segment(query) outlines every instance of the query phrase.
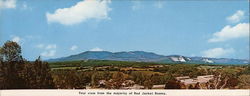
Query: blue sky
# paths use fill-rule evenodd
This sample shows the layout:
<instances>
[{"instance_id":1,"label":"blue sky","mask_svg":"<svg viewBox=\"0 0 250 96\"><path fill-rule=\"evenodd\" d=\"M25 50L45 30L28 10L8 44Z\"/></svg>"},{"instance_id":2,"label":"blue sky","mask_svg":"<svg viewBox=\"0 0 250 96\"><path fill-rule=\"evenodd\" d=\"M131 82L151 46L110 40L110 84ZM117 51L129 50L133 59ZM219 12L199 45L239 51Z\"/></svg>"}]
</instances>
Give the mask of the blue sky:
<instances>
[{"instance_id":1,"label":"blue sky","mask_svg":"<svg viewBox=\"0 0 250 96\"><path fill-rule=\"evenodd\" d=\"M0 45L3 45L8 39L19 43L22 47L22 55L29 60L33 60L41 55L43 59L62 57L86 51L109 51L113 52L124 51L147 51L165 55L171 55L175 54L187 56L199 56L225 58L234 58L249 59L249 0L231 1L222 0L220 1L196 1L148 0L114 0L110 1L102 0L103 1L95 0L0 0Z\"/></svg>"}]
</instances>

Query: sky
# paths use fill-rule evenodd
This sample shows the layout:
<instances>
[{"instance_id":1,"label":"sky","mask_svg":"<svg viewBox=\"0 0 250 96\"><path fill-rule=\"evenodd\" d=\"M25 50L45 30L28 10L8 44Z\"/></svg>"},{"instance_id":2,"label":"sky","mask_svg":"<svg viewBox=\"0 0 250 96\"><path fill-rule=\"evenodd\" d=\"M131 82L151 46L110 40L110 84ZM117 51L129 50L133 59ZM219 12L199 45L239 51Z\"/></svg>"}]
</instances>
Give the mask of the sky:
<instances>
[{"instance_id":1,"label":"sky","mask_svg":"<svg viewBox=\"0 0 250 96\"><path fill-rule=\"evenodd\" d=\"M180 0L175 1L173 0L0 0L0 44L1 46L8 40L16 42L22 47L22 53L23 57L29 60L33 60L40 56L44 59L58 58L80 53L86 51L109 51L113 52L128 51L142 51L153 52L162 55L173 55L194 56L226 58L249 59L249 0L205 0L201 1L197 0L192 0L188 1Z\"/></svg>"}]
</instances>

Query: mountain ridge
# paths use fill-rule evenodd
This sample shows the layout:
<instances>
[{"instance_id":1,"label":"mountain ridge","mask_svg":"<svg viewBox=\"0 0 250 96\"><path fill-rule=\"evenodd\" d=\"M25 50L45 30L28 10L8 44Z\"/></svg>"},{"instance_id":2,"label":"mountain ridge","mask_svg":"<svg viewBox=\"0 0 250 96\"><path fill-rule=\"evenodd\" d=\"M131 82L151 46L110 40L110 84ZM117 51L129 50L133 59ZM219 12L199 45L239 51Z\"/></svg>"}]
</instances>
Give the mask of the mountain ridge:
<instances>
[{"instance_id":1,"label":"mountain ridge","mask_svg":"<svg viewBox=\"0 0 250 96\"><path fill-rule=\"evenodd\" d=\"M151 62L170 63L186 63L205 64L209 63L212 64L249 64L249 60L242 59L224 58L215 58L205 57L201 57L195 56L197 57L191 57L179 55L170 55L164 56L166 55L160 55L152 52L138 51L124 51L118 52L100 51L87 51L77 54L59 58L52 59L46 60L50 62L66 61L83 60L87 60L91 59L96 60L106 60L123 61L127 61L146 62Z\"/></svg>"}]
</instances>

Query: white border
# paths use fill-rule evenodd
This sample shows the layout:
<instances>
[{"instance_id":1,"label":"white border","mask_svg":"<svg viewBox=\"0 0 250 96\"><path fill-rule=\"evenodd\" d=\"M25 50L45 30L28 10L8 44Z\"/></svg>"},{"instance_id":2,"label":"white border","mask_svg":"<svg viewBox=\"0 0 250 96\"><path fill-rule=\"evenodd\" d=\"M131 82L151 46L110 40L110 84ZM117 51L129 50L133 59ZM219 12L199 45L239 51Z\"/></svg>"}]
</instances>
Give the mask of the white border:
<instances>
[{"instance_id":1,"label":"white border","mask_svg":"<svg viewBox=\"0 0 250 96\"><path fill-rule=\"evenodd\" d=\"M43 89L32 90L34 89L30 90L0 90L0 96L153 96L151 95L158 96L250 96L250 89L242 90L201 90L74 90L56 89L49 90ZM87 94L90 93L98 93L96 92L101 92L105 94ZM159 95L154 94L156 92L159 93L165 93L165 95L163 94L161 95L157 94ZM140 95L138 94L134 94L135 93L133 92L141 93ZM146 93L150 93L148 94L142 94L143 92ZM114 93L122 93L120 94L113 94ZM107 94L107 92L111 93L111 94ZM128 94L130 93L134 93L132 94ZM153 94L149 94L152 93L154 93Z\"/></svg>"}]
</instances>

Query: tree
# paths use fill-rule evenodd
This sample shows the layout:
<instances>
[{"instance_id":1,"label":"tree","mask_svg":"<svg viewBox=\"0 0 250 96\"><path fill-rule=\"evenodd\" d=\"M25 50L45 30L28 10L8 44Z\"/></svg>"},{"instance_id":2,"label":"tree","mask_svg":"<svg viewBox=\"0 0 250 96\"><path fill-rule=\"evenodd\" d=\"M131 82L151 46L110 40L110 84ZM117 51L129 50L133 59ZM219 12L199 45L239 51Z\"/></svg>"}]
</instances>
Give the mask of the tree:
<instances>
[{"instance_id":1,"label":"tree","mask_svg":"<svg viewBox=\"0 0 250 96\"><path fill-rule=\"evenodd\" d=\"M3 63L4 63L3 60L3 58L1 52L2 54L1 50L1 46L0 49L0 89L4 89L4 87L6 83L5 84L6 79L5 68L6 68Z\"/></svg>"},{"instance_id":2,"label":"tree","mask_svg":"<svg viewBox=\"0 0 250 96\"><path fill-rule=\"evenodd\" d=\"M21 57L21 47L15 42L11 41L7 41L3 46L0 50L0 88L3 89L17 89L36 88L54 88L53 81L53 80L50 74L50 69L47 62L43 62L40 60L40 56L35 62L30 62Z\"/></svg>"},{"instance_id":3,"label":"tree","mask_svg":"<svg viewBox=\"0 0 250 96\"><path fill-rule=\"evenodd\" d=\"M174 78L170 76L172 75L167 74L167 73L163 75L156 73L154 74L152 74L149 79L153 82L154 85L165 84L166 82L167 81L172 79Z\"/></svg>"},{"instance_id":4,"label":"tree","mask_svg":"<svg viewBox=\"0 0 250 96\"><path fill-rule=\"evenodd\" d=\"M91 77L91 83L92 87L96 87L98 84L100 79L101 80L107 80L111 79L112 75L111 76L110 72L97 72L93 73L93 75Z\"/></svg>"},{"instance_id":5,"label":"tree","mask_svg":"<svg viewBox=\"0 0 250 96\"><path fill-rule=\"evenodd\" d=\"M79 73L75 70L56 70L58 71L54 71L53 80L54 78L53 82L54 80L55 86L56 88L65 89L85 89L86 87L86 78L82 78L84 77L82 76L84 73L81 74Z\"/></svg>"},{"instance_id":6,"label":"tree","mask_svg":"<svg viewBox=\"0 0 250 96\"><path fill-rule=\"evenodd\" d=\"M237 76L237 70L232 68L223 68L225 69L217 70L215 74L216 75L213 81L210 82L210 84L208 84L207 88L210 89L222 89L235 87L238 83L238 80L236 80ZM209 86L213 86L214 87L209 87Z\"/></svg>"},{"instance_id":7,"label":"tree","mask_svg":"<svg viewBox=\"0 0 250 96\"><path fill-rule=\"evenodd\" d=\"M21 47L15 42L11 41L6 41L1 49L1 54L4 64L3 62L5 68L6 80L6 84L5 88L10 89L23 88L27 88L24 81L21 77L23 75L22 72L24 65L24 61L21 55Z\"/></svg>"},{"instance_id":8,"label":"tree","mask_svg":"<svg viewBox=\"0 0 250 96\"><path fill-rule=\"evenodd\" d=\"M181 89L180 82L174 81L176 80L169 80L165 85L165 89Z\"/></svg>"},{"instance_id":9,"label":"tree","mask_svg":"<svg viewBox=\"0 0 250 96\"><path fill-rule=\"evenodd\" d=\"M122 83L126 80L125 79L124 73L120 72L117 72L113 74L112 77L112 82L115 89L120 89L122 87Z\"/></svg>"},{"instance_id":10,"label":"tree","mask_svg":"<svg viewBox=\"0 0 250 96\"><path fill-rule=\"evenodd\" d=\"M240 75L238 78L238 79L240 83L239 84L240 88L249 89L250 89L250 75L243 74L245 75Z\"/></svg>"},{"instance_id":11,"label":"tree","mask_svg":"<svg viewBox=\"0 0 250 96\"><path fill-rule=\"evenodd\" d=\"M54 88L53 80L50 72L50 69L47 62L42 62L40 58L40 57L39 55L38 59L34 60L36 61L32 63L28 62L25 62L25 66L23 72L23 80L24 78L28 87L34 89L38 88L39 89L43 89Z\"/></svg>"},{"instance_id":12,"label":"tree","mask_svg":"<svg viewBox=\"0 0 250 96\"><path fill-rule=\"evenodd\" d=\"M3 60L11 62L9 61L18 61L22 60L21 51L21 47L15 42L11 41L7 41L3 46L1 49L1 51L0 51L2 56L0 57L4 59Z\"/></svg>"},{"instance_id":13,"label":"tree","mask_svg":"<svg viewBox=\"0 0 250 96\"><path fill-rule=\"evenodd\" d=\"M150 80L145 80L143 85L144 85L146 89L152 89L153 85L153 82Z\"/></svg>"},{"instance_id":14,"label":"tree","mask_svg":"<svg viewBox=\"0 0 250 96\"><path fill-rule=\"evenodd\" d=\"M243 70L242 74L250 74L250 64L246 65L248 66L244 66L246 67L245 70Z\"/></svg>"},{"instance_id":15,"label":"tree","mask_svg":"<svg viewBox=\"0 0 250 96\"><path fill-rule=\"evenodd\" d=\"M198 71L197 73L198 69L193 65L185 64L178 64L174 65L171 65L168 71L170 74L173 74L173 76L185 76L196 77L198 75Z\"/></svg>"},{"instance_id":16,"label":"tree","mask_svg":"<svg viewBox=\"0 0 250 96\"><path fill-rule=\"evenodd\" d=\"M144 72L134 71L132 73L131 71L132 80L136 82L135 83L142 85L143 85L144 81L145 81L147 76L145 76L147 75L142 73Z\"/></svg>"},{"instance_id":17,"label":"tree","mask_svg":"<svg viewBox=\"0 0 250 96\"><path fill-rule=\"evenodd\" d=\"M53 88L54 84L53 85L53 80L51 75L49 66L47 62L42 62L40 58L40 55L38 58L34 63L35 67L34 69L37 70L37 76L40 76L37 78L39 78L37 83L41 83L38 85L41 85L37 88Z\"/></svg>"},{"instance_id":18,"label":"tree","mask_svg":"<svg viewBox=\"0 0 250 96\"><path fill-rule=\"evenodd\" d=\"M22 76L22 72L24 64L21 54L21 48L16 42L10 41L6 41L8 42L4 43L3 47L0 48L0 52L1 66L1 70L3 73L1 74L4 79L1 81L4 83L2 87L4 89L10 89L23 88L27 88L24 81L21 77Z\"/></svg>"},{"instance_id":19,"label":"tree","mask_svg":"<svg viewBox=\"0 0 250 96\"><path fill-rule=\"evenodd\" d=\"M5 89L7 82L6 84L7 77L6 70L6 66L3 65L5 65L3 61L1 59L0 61L0 89Z\"/></svg>"},{"instance_id":20,"label":"tree","mask_svg":"<svg viewBox=\"0 0 250 96\"><path fill-rule=\"evenodd\" d=\"M3 61L3 56L2 51L2 47L0 47L0 61Z\"/></svg>"}]
</instances>

